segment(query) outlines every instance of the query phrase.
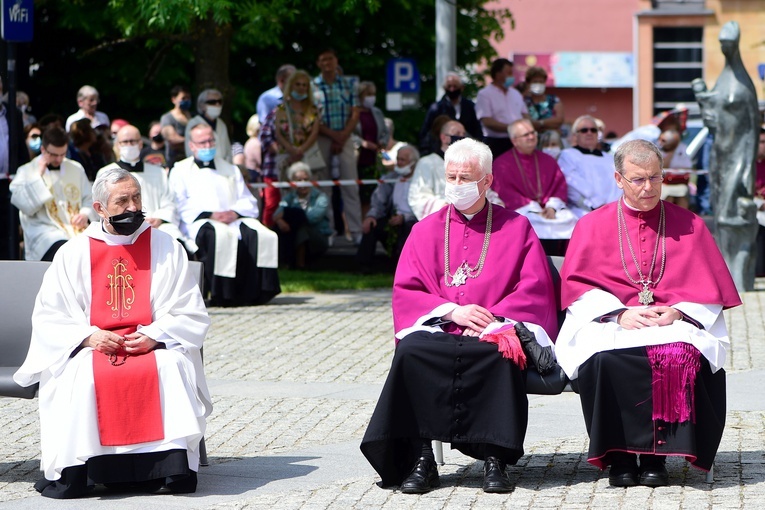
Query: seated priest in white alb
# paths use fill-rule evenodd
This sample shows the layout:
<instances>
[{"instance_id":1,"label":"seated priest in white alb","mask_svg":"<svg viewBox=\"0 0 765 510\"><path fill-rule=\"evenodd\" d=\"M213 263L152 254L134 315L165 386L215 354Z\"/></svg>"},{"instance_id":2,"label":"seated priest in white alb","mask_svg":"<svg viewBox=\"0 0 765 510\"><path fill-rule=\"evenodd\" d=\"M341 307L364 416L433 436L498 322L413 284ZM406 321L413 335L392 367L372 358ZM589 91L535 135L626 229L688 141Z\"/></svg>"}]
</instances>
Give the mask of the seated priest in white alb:
<instances>
[{"instance_id":1,"label":"seated priest in white alb","mask_svg":"<svg viewBox=\"0 0 765 510\"><path fill-rule=\"evenodd\" d=\"M210 294L210 304L218 306L237 306L261 304L267 302L280 292L278 273L278 235L257 221L258 210L257 201L247 187L237 166L216 156L216 136L208 124L198 124L192 128L189 137L192 156L176 163L170 174L170 185L175 197L181 221L181 232L195 242L198 247L195 257L204 263L205 273L204 295Z\"/></svg>"},{"instance_id":2,"label":"seated priest in white alb","mask_svg":"<svg viewBox=\"0 0 765 510\"><path fill-rule=\"evenodd\" d=\"M201 349L210 321L183 247L167 234L151 227L143 220L140 187L134 176L119 167L101 173L93 186L94 209L101 218L61 248L44 277L32 316L33 330L28 356L13 378L21 387L38 383L43 478L34 486L44 496L58 499L83 497L101 483L113 488L127 487L153 492L164 486L176 494L196 491L200 442L205 432L205 420L212 408L201 361Z\"/></svg>"},{"instance_id":3,"label":"seated priest in white alb","mask_svg":"<svg viewBox=\"0 0 765 510\"><path fill-rule=\"evenodd\" d=\"M179 220L173 194L169 186L167 171L160 166L143 162L140 158L140 154L143 147L140 131L135 126L126 125L117 132L116 143L119 150L119 160L104 167L99 171L99 175L107 169L122 168L132 173L139 183L141 188L143 210L145 217L145 221L153 227L163 231L184 244L190 253L196 252L196 247L191 240L187 243L179 228Z\"/></svg>"},{"instance_id":4,"label":"seated priest in white alb","mask_svg":"<svg viewBox=\"0 0 765 510\"><path fill-rule=\"evenodd\" d=\"M35 261L51 261L59 248L67 241L83 231L87 227L92 210L91 185L82 166L75 161L66 158L68 139L66 132L56 126L45 130L42 136L41 151L40 155L18 169L16 176L10 184L11 202L19 211L20 222L24 233L24 245L25 259Z\"/></svg>"}]
</instances>

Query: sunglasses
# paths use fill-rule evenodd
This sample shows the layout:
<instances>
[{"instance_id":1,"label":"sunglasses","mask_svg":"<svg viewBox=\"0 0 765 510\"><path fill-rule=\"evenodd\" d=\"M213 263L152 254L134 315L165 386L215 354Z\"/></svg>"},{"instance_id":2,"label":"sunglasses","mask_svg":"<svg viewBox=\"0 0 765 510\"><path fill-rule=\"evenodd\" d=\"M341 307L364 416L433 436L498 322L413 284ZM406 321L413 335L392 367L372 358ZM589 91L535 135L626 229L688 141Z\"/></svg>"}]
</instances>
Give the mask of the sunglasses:
<instances>
[{"instance_id":1,"label":"sunglasses","mask_svg":"<svg viewBox=\"0 0 765 510\"><path fill-rule=\"evenodd\" d=\"M595 127L588 127L590 128L585 127L587 128L582 128L578 130L578 133L582 134L589 133L593 133L593 134L598 132L598 129Z\"/></svg>"},{"instance_id":2,"label":"sunglasses","mask_svg":"<svg viewBox=\"0 0 765 510\"><path fill-rule=\"evenodd\" d=\"M222 105L223 101L222 99L211 99L204 102L208 105Z\"/></svg>"}]
</instances>

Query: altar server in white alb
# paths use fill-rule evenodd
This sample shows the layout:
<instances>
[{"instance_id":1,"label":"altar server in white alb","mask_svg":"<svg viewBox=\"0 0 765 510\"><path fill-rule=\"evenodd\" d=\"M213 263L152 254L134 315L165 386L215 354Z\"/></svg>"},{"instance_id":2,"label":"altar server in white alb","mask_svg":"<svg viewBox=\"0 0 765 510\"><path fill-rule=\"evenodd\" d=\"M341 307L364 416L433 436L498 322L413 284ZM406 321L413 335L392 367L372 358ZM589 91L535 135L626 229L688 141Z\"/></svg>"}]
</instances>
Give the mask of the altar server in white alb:
<instances>
[{"instance_id":1,"label":"altar server in white alb","mask_svg":"<svg viewBox=\"0 0 765 510\"><path fill-rule=\"evenodd\" d=\"M173 238L145 223L141 209L141 192L137 180L126 170L118 168L102 172L93 186L94 208L101 219L62 247L46 273L32 314L33 332L27 359L13 377L23 387L39 382L39 401L43 479L34 486L44 496L54 498L75 498L88 494L97 484L155 491L164 486L176 494L196 491L200 441L205 433L205 418L213 409L202 366L201 349L210 321L184 249Z\"/></svg>"},{"instance_id":2,"label":"altar server in white alb","mask_svg":"<svg viewBox=\"0 0 765 510\"><path fill-rule=\"evenodd\" d=\"M138 181L141 188L142 204L146 222L185 244L185 239L179 228L179 219L173 194L169 186L167 171L163 167L143 162L140 158L140 154L143 147L140 131L135 126L126 125L117 132L116 143L119 150L119 160L100 169L99 174L109 169L122 168L130 172ZM197 248L190 242L189 250L192 254Z\"/></svg>"},{"instance_id":3,"label":"altar server in white alb","mask_svg":"<svg viewBox=\"0 0 765 510\"><path fill-rule=\"evenodd\" d=\"M598 131L596 120L587 114L576 119L572 127L574 140L574 147L563 150L557 162L566 179L568 194L568 208L576 215L580 217L608 203L613 202L621 197L621 192L613 178L614 168L613 156L598 149Z\"/></svg>"},{"instance_id":4,"label":"altar server in white alb","mask_svg":"<svg viewBox=\"0 0 765 510\"><path fill-rule=\"evenodd\" d=\"M83 231L87 227L92 210L91 185L82 166L78 163L66 158L68 138L62 128L52 127L45 130L42 136L41 154L20 168L10 185L11 201L19 210L19 216L24 235L25 260L51 261L57 250L67 241Z\"/></svg>"},{"instance_id":5,"label":"altar server in white alb","mask_svg":"<svg viewBox=\"0 0 765 510\"><path fill-rule=\"evenodd\" d=\"M256 199L248 189L238 168L217 156L215 134L208 124L197 124L189 132L190 146L193 156L176 163L170 174L170 185L175 197L181 221L180 226L182 233L194 241L198 247L195 257L204 263L205 273L204 295L210 294L210 304L217 306L237 306L263 304L281 292L278 277L278 235L257 221L258 209Z\"/></svg>"}]
</instances>

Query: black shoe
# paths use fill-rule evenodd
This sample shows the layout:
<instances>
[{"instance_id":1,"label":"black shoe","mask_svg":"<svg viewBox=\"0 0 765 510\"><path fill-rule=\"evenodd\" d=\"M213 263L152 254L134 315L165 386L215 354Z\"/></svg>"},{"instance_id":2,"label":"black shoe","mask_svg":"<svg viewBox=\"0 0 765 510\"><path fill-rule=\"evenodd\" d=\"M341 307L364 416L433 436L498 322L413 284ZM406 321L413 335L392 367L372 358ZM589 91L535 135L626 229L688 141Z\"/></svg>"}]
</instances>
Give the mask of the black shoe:
<instances>
[{"instance_id":1,"label":"black shoe","mask_svg":"<svg viewBox=\"0 0 765 510\"><path fill-rule=\"evenodd\" d=\"M513 487L505 471L505 463L495 457L487 457L484 466L484 474L483 491L487 493L507 493L512 491Z\"/></svg>"},{"instance_id":2,"label":"black shoe","mask_svg":"<svg viewBox=\"0 0 765 510\"><path fill-rule=\"evenodd\" d=\"M639 479L637 461L636 455L623 452L613 452L611 455L611 467L609 473L609 485L617 487L630 487L638 485Z\"/></svg>"},{"instance_id":3,"label":"black shoe","mask_svg":"<svg viewBox=\"0 0 765 510\"><path fill-rule=\"evenodd\" d=\"M420 457L408 477L400 484L400 492L408 494L424 494L440 486L440 482L435 461Z\"/></svg>"},{"instance_id":4,"label":"black shoe","mask_svg":"<svg viewBox=\"0 0 765 510\"><path fill-rule=\"evenodd\" d=\"M669 476L665 466L665 462L666 458L664 456L648 455L640 455L640 466L639 483L645 486L654 487L667 486L669 483Z\"/></svg>"}]
</instances>

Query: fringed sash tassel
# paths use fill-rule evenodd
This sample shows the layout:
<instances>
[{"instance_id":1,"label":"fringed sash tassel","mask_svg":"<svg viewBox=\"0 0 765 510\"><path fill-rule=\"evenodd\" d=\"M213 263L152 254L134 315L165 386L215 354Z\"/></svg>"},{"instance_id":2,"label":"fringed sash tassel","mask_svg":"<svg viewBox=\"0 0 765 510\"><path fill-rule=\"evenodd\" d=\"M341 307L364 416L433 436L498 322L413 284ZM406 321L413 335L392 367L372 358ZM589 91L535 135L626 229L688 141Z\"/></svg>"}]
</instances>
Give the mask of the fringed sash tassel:
<instances>
[{"instance_id":1,"label":"fringed sash tassel","mask_svg":"<svg viewBox=\"0 0 765 510\"><path fill-rule=\"evenodd\" d=\"M669 423L695 422L695 386L696 376L701 367L700 358L700 352L690 344L679 342L663 345L647 346L647 353L652 372L653 420L662 420Z\"/></svg>"},{"instance_id":2,"label":"fringed sash tassel","mask_svg":"<svg viewBox=\"0 0 765 510\"><path fill-rule=\"evenodd\" d=\"M485 335L481 338L481 341L496 344L503 357L510 360L522 370L526 368L527 363L526 356L522 348L520 341L517 336L514 328L508 328L499 332Z\"/></svg>"}]
</instances>

